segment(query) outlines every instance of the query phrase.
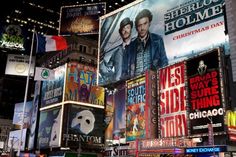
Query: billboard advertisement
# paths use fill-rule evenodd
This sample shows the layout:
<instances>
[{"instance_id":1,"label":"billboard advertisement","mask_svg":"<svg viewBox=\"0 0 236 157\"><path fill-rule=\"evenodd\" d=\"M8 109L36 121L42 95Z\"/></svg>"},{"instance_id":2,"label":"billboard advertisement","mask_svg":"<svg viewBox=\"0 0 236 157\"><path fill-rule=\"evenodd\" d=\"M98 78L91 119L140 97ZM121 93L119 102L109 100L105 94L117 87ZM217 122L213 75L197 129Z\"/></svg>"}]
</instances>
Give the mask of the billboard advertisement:
<instances>
[{"instance_id":1,"label":"billboard advertisement","mask_svg":"<svg viewBox=\"0 0 236 157\"><path fill-rule=\"evenodd\" d=\"M67 75L66 79L65 96L65 101L75 101L89 103L99 103L100 105L104 105L104 100L102 100L104 97L104 91L103 89L96 86L96 68L82 64L80 64L75 62L71 62L67 64ZM95 92L95 88L96 89L100 90L101 93L99 93Z\"/></svg>"},{"instance_id":2,"label":"billboard advertisement","mask_svg":"<svg viewBox=\"0 0 236 157\"><path fill-rule=\"evenodd\" d=\"M105 95L106 99L105 112L105 134L106 144L112 144L113 136L114 119L114 113L115 107L114 109L114 104L113 100L114 102L113 94L111 94L107 92L106 93L106 97Z\"/></svg>"},{"instance_id":3,"label":"billboard advertisement","mask_svg":"<svg viewBox=\"0 0 236 157\"><path fill-rule=\"evenodd\" d=\"M116 90L113 94L114 100L114 112L113 117L114 115L113 132L113 140L115 140L119 142L124 141L125 137L126 119L126 108L125 110L126 103L125 96L126 98L125 89L125 83L121 83L120 85L116 87Z\"/></svg>"},{"instance_id":4,"label":"billboard advertisement","mask_svg":"<svg viewBox=\"0 0 236 157\"><path fill-rule=\"evenodd\" d=\"M26 30L24 29L19 25L9 24L3 25L3 23L1 23L2 26L0 28L0 48L13 50L22 51L26 50L25 45L26 40L26 36L28 36L28 34Z\"/></svg>"},{"instance_id":5,"label":"billboard advertisement","mask_svg":"<svg viewBox=\"0 0 236 157\"><path fill-rule=\"evenodd\" d=\"M63 141L62 145L65 146L72 147L79 146L82 142L82 147L87 144L94 145L94 146L99 145L104 143L104 110L99 108L94 108L86 106L74 105L70 104L72 105L67 105L65 111L65 118L66 116L63 126L63 134L62 141Z\"/></svg>"},{"instance_id":6,"label":"billboard advertisement","mask_svg":"<svg viewBox=\"0 0 236 157\"><path fill-rule=\"evenodd\" d=\"M88 34L98 34L99 28L99 17L105 14L106 7L105 3L97 3L95 4L77 5L69 6L65 6L61 7L60 22L59 34L62 35L81 34L79 35Z\"/></svg>"},{"instance_id":7,"label":"billboard advertisement","mask_svg":"<svg viewBox=\"0 0 236 157\"><path fill-rule=\"evenodd\" d=\"M26 133L27 129L26 128L22 130L22 136L21 140L20 140L20 139L21 135L21 130L10 131L9 136L8 144L8 148L12 148L16 151L18 150L19 146L19 140L20 142L21 141L21 147L20 150L23 151L25 150L26 138Z\"/></svg>"},{"instance_id":8,"label":"billboard advertisement","mask_svg":"<svg viewBox=\"0 0 236 157\"><path fill-rule=\"evenodd\" d=\"M24 123L23 127L25 128L29 128L30 124L30 120L31 116L33 103L32 101L29 101L25 103L25 109L22 108L24 107L24 102L20 103L16 103L15 106L13 120L13 124L20 125L22 124L23 117L24 119ZM24 118L23 115L23 110L24 110Z\"/></svg>"},{"instance_id":9,"label":"billboard advertisement","mask_svg":"<svg viewBox=\"0 0 236 157\"><path fill-rule=\"evenodd\" d=\"M184 62L180 62L167 67L159 69L159 99L160 105L159 109L160 123L160 136L161 138L168 137L188 136L187 115L186 97L185 76L185 64Z\"/></svg>"},{"instance_id":10,"label":"billboard advertisement","mask_svg":"<svg viewBox=\"0 0 236 157\"><path fill-rule=\"evenodd\" d=\"M49 105L58 103L62 102L63 92L64 84L65 70L65 65L62 66L60 66L54 69L55 74L55 78L54 80L44 81L43 80L42 87L41 106L42 107L49 106Z\"/></svg>"},{"instance_id":11,"label":"billboard advertisement","mask_svg":"<svg viewBox=\"0 0 236 157\"><path fill-rule=\"evenodd\" d=\"M35 57L33 56L31 61L31 65L29 67L29 57L31 57L27 55L9 54L8 55L6 66L5 73L7 75L27 76L28 76L28 71L30 68L30 75L33 75L34 73L35 61Z\"/></svg>"},{"instance_id":12,"label":"billboard advertisement","mask_svg":"<svg viewBox=\"0 0 236 157\"><path fill-rule=\"evenodd\" d=\"M236 141L236 111L234 110L228 110L226 111L226 115L225 119L226 119L225 123L227 127L228 132L230 141Z\"/></svg>"},{"instance_id":13,"label":"billboard advertisement","mask_svg":"<svg viewBox=\"0 0 236 157\"><path fill-rule=\"evenodd\" d=\"M146 91L145 86L146 88L145 76L142 76L138 78L127 82L127 96L126 115L126 122L127 120L126 129L126 140L129 141L133 141L137 139L138 138L145 138L146 131L145 128L146 123L147 119L145 119L145 111L146 107L145 102L146 101L145 97Z\"/></svg>"},{"instance_id":14,"label":"billboard advertisement","mask_svg":"<svg viewBox=\"0 0 236 157\"><path fill-rule=\"evenodd\" d=\"M30 125L29 129L30 131L28 139L28 149L30 150L34 149L35 138L36 134L35 131L36 133L36 128L38 121L39 104L40 89L41 85L41 81L36 81L35 83L34 98L32 104L33 102L32 110L30 118Z\"/></svg>"},{"instance_id":15,"label":"billboard advertisement","mask_svg":"<svg viewBox=\"0 0 236 157\"><path fill-rule=\"evenodd\" d=\"M127 87L126 92L126 102L127 100L126 109L126 140L129 141L133 141L137 139L148 138L157 138L158 136L158 118L157 93L157 76L156 72L149 70L147 71L146 71L144 75L135 78L127 81L126 84Z\"/></svg>"},{"instance_id":16,"label":"billboard advertisement","mask_svg":"<svg viewBox=\"0 0 236 157\"><path fill-rule=\"evenodd\" d=\"M228 53L229 49L228 37L224 34L225 27L224 25L223 8L224 0L164 0L139 0L101 17L100 20L99 49L99 64L98 82L103 85L136 76L148 69L156 70L162 67L182 60L195 55L204 50L216 47L216 46L223 45Z\"/></svg>"},{"instance_id":17,"label":"billboard advertisement","mask_svg":"<svg viewBox=\"0 0 236 157\"><path fill-rule=\"evenodd\" d=\"M222 91L223 89L221 81L223 80L220 67L222 67L221 59L221 52L217 49L187 60L187 65L188 91L189 116L190 126L190 132L192 135L195 134L208 133L208 124L212 122L213 124L213 128L214 132L219 132L224 131L224 118L225 110L222 101Z\"/></svg>"},{"instance_id":18,"label":"billboard advertisement","mask_svg":"<svg viewBox=\"0 0 236 157\"><path fill-rule=\"evenodd\" d=\"M61 118L61 108L50 108L52 109L42 111L40 112L40 116L38 133L38 137L37 148L46 148L55 147L59 147L59 144L61 132L61 123L62 125Z\"/></svg>"}]
</instances>

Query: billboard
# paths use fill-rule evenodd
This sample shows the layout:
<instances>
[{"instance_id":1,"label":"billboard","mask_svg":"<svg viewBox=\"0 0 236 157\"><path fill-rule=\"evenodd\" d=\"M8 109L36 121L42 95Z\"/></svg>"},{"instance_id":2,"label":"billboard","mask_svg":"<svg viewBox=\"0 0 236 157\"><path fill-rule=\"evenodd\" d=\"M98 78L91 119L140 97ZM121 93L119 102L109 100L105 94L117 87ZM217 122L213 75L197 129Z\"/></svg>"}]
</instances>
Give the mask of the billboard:
<instances>
[{"instance_id":1,"label":"billboard","mask_svg":"<svg viewBox=\"0 0 236 157\"><path fill-rule=\"evenodd\" d=\"M16 151L18 150L19 146L19 141L21 141L21 147L20 150L23 151L25 150L26 138L26 133L27 129L26 128L22 130L22 138L21 135L21 130L10 131L9 136L8 144L8 148L12 148ZM20 139L21 137L21 140Z\"/></svg>"},{"instance_id":2,"label":"billboard","mask_svg":"<svg viewBox=\"0 0 236 157\"><path fill-rule=\"evenodd\" d=\"M159 95L158 93L160 105L159 109L160 123L160 136L161 138L168 137L188 136L187 115L186 96L185 77L185 64L184 62L180 62L167 67L159 69Z\"/></svg>"},{"instance_id":3,"label":"billboard","mask_svg":"<svg viewBox=\"0 0 236 157\"><path fill-rule=\"evenodd\" d=\"M26 47L25 49L26 36L28 36L28 35L27 31L20 26L18 25L10 24L3 25L3 23L1 23L2 26L0 28L0 48L1 48L20 51L25 51Z\"/></svg>"},{"instance_id":4,"label":"billboard","mask_svg":"<svg viewBox=\"0 0 236 157\"><path fill-rule=\"evenodd\" d=\"M61 118L61 108L52 108L48 110L44 110L40 112L40 118L39 123L37 148L46 148L55 147L59 147L59 143L61 136L60 138L61 132L61 123L62 125Z\"/></svg>"},{"instance_id":5,"label":"billboard","mask_svg":"<svg viewBox=\"0 0 236 157\"><path fill-rule=\"evenodd\" d=\"M126 98L125 89L125 83L123 82L118 86L116 87L116 91L113 91L114 107L114 111L113 115L114 119L113 124L113 140L116 140L119 144L119 142L124 141L125 137L126 119L126 108L125 110L126 103L125 96Z\"/></svg>"},{"instance_id":6,"label":"billboard","mask_svg":"<svg viewBox=\"0 0 236 157\"><path fill-rule=\"evenodd\" d=\"M157 101L157 87L156 89L157 79L156 81L157 76L156 72L150 71L146 71L144 75L137 77L126 82L127 89L126 96L126 102L127 100L126 109L126 140L129 141L133 141L137 139L148 138L157 138L158 132L157 124L158 120L157 121L158 114L157 116L158 109L156 99Z\"/></svg>"},{"instance_id":7,"label":"billboard","mask_svg":"<svg viewBox=\"0 0 236 157\"><path fill-rule=\"evenodd\" d=\"M88 34L98 34L99 28L99 17L105 14L106 7L105 3L97 3L95 4L77 5L69 6L65 6L61 7L60 22L59 34L62 35L81 34L79 35Z\"/></svg>"},{"instance_id":8,"label":"billboard","mask_svg":"<svg viewBox=\"0 0 236 157\"><path fill-rule=\"evenodd\" d=\"M227 131L229 132L227 132L229 135L229 140L232 141L236 141L236 111L234 110L227 110L226 112L225 123L227 127Z\"/></svg>"},{"instance_id":9,"label":"billboard","mask_svg":"<svg viewBox=\"0 0 236 157\"><path fill-rule=\"evenodd\" d=\"M74 105L70 104L72 105L67 105L67 106L65 110L65 118L66 116L63 126L63 134L62 141L63 141L62 145L64 146L73 147L78 146L82 143L83 144L81 147L87 144L94 145L99 145L104 143L104 127L103 123L104 119L104 110L99 108L94 108L86 106Z\"/></svg>"},{"instance_id":10,"label":"billboard","mask_svg":"<svg viewBox=\"0 0 236 157\"><path fill-rule=\"evenodd\" d=\"M39 104L40 89L41 85L41 81L36 81L35 83L34 98L32 103L33 107L32 105L32 110L30 118L30 125L29 129L30 131L28 139L28 150L30 150L34 149L35 138L36 134L35 131L36 133L36 128L38 121Z\"/></svg>"},{"instance_id":11,"label":"billboard","mask_svg":"<svg viewBox=\"0 0 236 157\"><path fill-rule=\"evenodd\" d=\"M105 110L105 121L104 119L105 123L105 140L106 138L105 144L112 144L113 136L114 120L114 110L115 110L114 106L114 102L112 101L114 101L113 94L111 94L108 92L106 92L106 96L105 96L106 98L105 103L106 101Z\"/></svg>"},{"instance_id":12,"label":"billboard","mask_svg":"<svg viewBox=\"0 0 236 157\"><path fill-rule=\"evenodd\" d=\"M35 61L35 57L33 56L31 61L31 65L29 67L29 56L25 55L9 54L8 55L7 61L6 65L5 74L10 75L24 76L28 76L28 71L30 67L30 75L33 75L34 73Z\"/></svg>"},{"instance_id":13,"label":"billboard","mask_svg":"<svg viewBox=\"0 0 236 157\"><path fill-rule=\"evenodd\" d=\"M54 69L55 75L55 79L53 80L47 81L43 81L42 86L41 106L42 107L49 106L49 105L58 103L62 102L63 92L64 84L65 70L65 65L62 66L60 66Z\"/></svg>"},{"instance_id":14,"label":"billboard","mask_svg":"<svg viewBox=\"0 0 236 157\"><path fill-rule=\"evenodd\" d=\"M227 53L229 52L229 45L227 36L224 33L225 28L224 24L223 9L224 0L175 0L145 0L143 1L136 1L104 16L100 17L99 56L99 64L98 82L103 85L122 80L138 75L149 69L155 70L168 64L174 63L195 55L204 50L213 48L222 44L225 48Z\"/></svg>"},{"instance_id":15,"label":"billboard","mask_svg":"<svg viewBox=\"0 0 236 157\"><path fill-rule=\"evenodd\" d=\"M75 101L89 103L99 103L95 105L104 105L104 89L101 87L96 86L96 68L82 64L80 64L75 62L71 62L67 64L67 75L66 79L65 96L65 101ZM101 93L98 92L100 91Z\"/></svg>"},{"instance_id":16,"label":"billboard","mask_svg":"<svg viewBox=\"0 0 236 157\"><path fill-rule=\"evenodd\" d=\"M12 123L17 125L21 125L22 123L23 117L24 119L24 123L23 128L29 128L30 126L30 121L32 110L33 102L31 101L29 101L25 103L25 109L22 108L24 107L24 102L20 103L16 103L15 105L14 112L13 121ZM24 110L24 118L23 115L23 110Z\"/></svg>"},{"instance_id":17,"label":"billboard","mask_svg":"<svg viewBox=\"0 0 236 157\"><path fill-rule=\"evenodd\" d=\"M214 132L219 132L224 131L224 117L225 111L222 100L223 96L222 93L223 88L221 80L223 80L222 75L221 66L222 68L221 56L221 52L217 49L207 53L197 56L188 60L186 64L187 68L188 88L188 97L189 111L190 131L191 135L195 134L208 133L208 124L212 122L213 124L213 128Z\"/></svg>"}]
</instances>

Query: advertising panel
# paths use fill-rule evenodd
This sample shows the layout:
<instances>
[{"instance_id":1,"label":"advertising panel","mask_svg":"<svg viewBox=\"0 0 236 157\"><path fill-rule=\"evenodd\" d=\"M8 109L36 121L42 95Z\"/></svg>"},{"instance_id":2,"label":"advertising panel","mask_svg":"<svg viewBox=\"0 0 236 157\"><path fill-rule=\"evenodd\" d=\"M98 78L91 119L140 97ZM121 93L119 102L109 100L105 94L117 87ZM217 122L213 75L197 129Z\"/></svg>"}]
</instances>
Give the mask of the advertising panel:
<instances>
[{"instance_id":1,"label":"advertising panel","mask_svg":"<svg viewBox=\"0 0 236 157\"><path fill-rule=\"evenodd\" d=\"M67 71L65 95L65 101L75 101L89 103L101 103L96 105L104 105L104 100L101 99L104 98L104 90L101 89L103 88L98 88L96 85L96 68L82 64L81 64L74 62L70 62L67 66ZM93 93L95 88L100 89L101 93ZM96 96L99 96L95 99L94 99L96 94ZM95 86L97 87L92 87Z\"/></svg>"},{"instance_id":2,"label":"advertising panel","mask_svg":"<svg viewBox=\"0 0 236 157\"><path fill-rule=\"evenodd\" d=\"M22 136L21 140L20 140L21 134L21 130L10 131L9 136L8 144L8 148L12 148L16 151L18 150L19 142L20 141L21 141L21 146L20 150L23 151L25 150L26 138L26 133L27 129L26 128L22 130Z\"/></svg>"},{"instance_id":3,"label":"advertising panel","mask_svg":"<svg viewBox=\"0 0 236 157\"><path fill-rule=\"evenodd\" d=\"M223 9L224 0L164 0L139 0L101 17L100 19L99 50L99 64L98 82L101 84L106 84L136 76L148 69L155 70L168 64L177 62L195 55L204 50L221 45L225 47L227 54L229 51L229 46L228 39L224 32L225 28L224 24Z\"/></svg>"},{"instance_id":4,"label":"advertising panel","mask_svg":"<svg viewBox=\"0 0 236 157\"><path fill-rule=\"evenodd\" d=\"M117 89L113 95L114 97L114 116L113 133L113 140L115 140L119 142L124 141L125 137L126 119L126 108L125 110L126 103L125 96L126 98L125 91L125 83L121 83L120 85L115 88Z\"/></svg>"},{"instance_id":5,"label":"advertising panel","mask_svg":"<svg viewBox=\"0 0 236 157\"><path fill-rule=\"evenodd\" d=\"M23 116L22 117L23 113L24 102L20 103L16 103L15 106L13 120L13 124L20 125L22 124ZM24 122L23 127L25 128L29 128L30 124L30 120L31 116L33 103L32 101L28 101L28 103L27 101L25 105L24 116Z\"/></svg>"},{"instance_id":6,"label":"advertising panel","mask_svg":"<svg viewBox=\"0 0 236 157\"><path fill-rule=\"evenodd\" d=\"M37 144L38 144L37 148L44 148L55 147L59 147L59 143L61 136L60 138L61 132L61 123L62 125L61 118L61 108L52 108L52 109L41 111L40 114L39 126L38 133L38 140Z\"/></svg>"},{"instance_id":7,"label":"advertising panel","mask_svg":"<svg viewBox=\"0 0 236 157\"><path fill-rule=\"evenodd\" d=\"M103 15L104 15L106 8L105 3L95 3L97 4L77 5L69 6L65 6L61 7L59 35L63 35L80 34L80 35L87 34L98 34L99 28L99 17Z\"/></svg>"},{"instance_id":8,"label":"advertising panel","mask_svg":"<svg viewBox=\"0 0 236 157\"><path fill-rule=\"evenodd\" d=\"M106 144L112 144L113 136L114 119L114 113L115 107L114 109L113 95L107 92L106 93L106 97L105 114L105 134Z\"/></svg>"},{"instance_id":9,"label":"advertising panel","mask_svg":"<svg viewBox=\"0 0 236 157\"><path fill-rule=\"evenodd\" d=\"M127 89L126 98L127 103L126 106L126 140L129 141L133 141L137 139L148 138L157 138L158 136L158 123L157 116L158 118L157 112L158 114L157 99L157 76L156 72L148 70L145 74L138 77L130 80L126 82Z\"/></svg>"},{"instance_id":10,"label":"advertising panel","mask_svg":"<svg viewBox=\"0 0 236 157\"><path fill-rule=\"evenodd\" d=\"M65 110L66 114L65 115L66 119L63 125L63 132L62 145L67 147L79 147L80 144L81 148L87 144L92 145L99 145L104 143L104 110L99 108L94 108L86 106L74 105L67 105Z\"/></svg>"},{"instance_id":11,"label":"advertising panel","mask_svg":"<svg viewBox=\"0 0 236 157\"><path fill-rule=\"evenodd\" d=\"M229 140L232 141L236 141L236 111L234 110L228 110L227 109L226 114L225 120L226 118L225 124L226 124L229 136Z\"/></svg>"},{"instance_id":12,"label":"advertising panel","mask_svg":"<svg viewBox=\"0 0 236 157\"><path fill-rule=\"evenodd\" d=\"M89 102L90 104L94 104L104 106L105 93L105 89L103 87L97 86L92 86L91 89L89 96Z\"/></svg>"},{"instance_id":13,"label":"advertising panel","mask_svg":"<svg viewBox=\"0 0 236 157\"><path fill-rule=\"evenodd\" d=\"M184 62L180 62L164 68L160 69L159 74L159 95L160 105L159 109L160 123L160 135L162 138L166 137L170 137L187 136L188 134L187 126L186 99L185 77L185 64Z\"/></svg>"},{"instance_id":14,"label":"advertising panel","mask_svg":"<svg viewBox=\"0 0 236 157\"><path fill-rule=\"evenodd\" d=\"M145 76L142 76L136 79L132 80L131 80L127 82L127 97L126 116L127 120L126 129L126 140L128 141L132 141L137 139L138 138L145 138L146 131L145 128L146 123L147 119L145 119L145 109L147 108L145 104L146 98L145 100L146 88L145 90L146 85L145 80Z\"/></svg>"},{"instance_id":15,"label":"advertising panel","mask_svg":"<svg viewBox=\"0 0 236 157\"><path fill-rule=\"evenodd\" d=\"M26 49L25 46L26 39L27 33L26 33L27 31L18 25L12 25L14 24L7 25L3 25L3 23L1 23L2 26L0 28L0 48L4 48L12 50L23 51Z\"/></svg>"},{"instance_id":16,"label":"advertising panel","mask_svg":"<svg viewBox=\"0 0 236 157\"><path fill-rule=\"evenodd\" d=\"M62 102L63 92L64 85L65 69L65 65L62 66L58 67L54 69L55 75L55 79L53 80L47 81L43 81L42 86L41 106L42 107L49 106L49 105L58 103Z\"/></svg>"},{"instance_id":17,"label":"advertising panel","mask_svg":"<svg viewBox=\"0 0 236 157\"><path fill-rule=\"evenodd\" d=\"M32 110L30 118L30 125L29 129L30 131L28 139L28 149L30 150L34 149L35 138L36 134L35 131L36 133L36 126L38 121L37 117L38 119L39 105L39 97L40 93L41 81L36 81L35 84L34 96Z\"/></svg>"},{"instance_id":18,"label":"advertising panel","mask_svg":"<svg viewBox=\"0 0 236 157\"><path fill-rule=\"evenodd\" d=\"M35 74L34 73L35 61L35 57L33 56L31 61L32 61L30 66L29 65L29 56L25 55L9 54L8 55L6 66L5 73L7 75L27 76L28 76L28 71L30 67L30 74L31 75Z\"/></svg>"},{"instance_id":19,"label":"advertising panel","mask_svg":"<svg viewBox=\"0 0 236 157\"><path fill-rule=\"evenodd\" d=\"M224 109L222 101L222 88L221 82L223 78L222 77L220 72L220 68L222 65L220 58L221 54L219 50L217 49L212 51L193 58L188 60L187 61L187 66L188 88L189 115L190 125L190 133L195 134L208 133L208 124L212 122L213 124L213 131L216 132L224 131Z\"/></svg>"}]
</instances>

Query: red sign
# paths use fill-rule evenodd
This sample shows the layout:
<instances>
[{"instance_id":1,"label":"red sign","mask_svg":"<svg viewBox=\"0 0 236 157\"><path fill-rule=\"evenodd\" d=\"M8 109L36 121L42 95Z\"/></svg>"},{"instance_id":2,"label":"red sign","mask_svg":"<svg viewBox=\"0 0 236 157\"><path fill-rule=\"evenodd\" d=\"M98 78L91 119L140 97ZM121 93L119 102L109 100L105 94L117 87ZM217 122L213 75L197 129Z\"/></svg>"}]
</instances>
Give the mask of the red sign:
<instances>
[{"instance_id":1,"label":"red sign","mask_svg":"<svg viewBox=\"0 0 236 157\"><path fill-rule=\"evenodd\" d=\"M167 137L186 136L187 134L187 130L186 109L185 81L184 79L185 73L185 69L184 62L183 62L173 65L169 66L162 69L160 69L159 76L159 85L160 107L160 117L161 137Z\"/></svg>"}]
</instances>

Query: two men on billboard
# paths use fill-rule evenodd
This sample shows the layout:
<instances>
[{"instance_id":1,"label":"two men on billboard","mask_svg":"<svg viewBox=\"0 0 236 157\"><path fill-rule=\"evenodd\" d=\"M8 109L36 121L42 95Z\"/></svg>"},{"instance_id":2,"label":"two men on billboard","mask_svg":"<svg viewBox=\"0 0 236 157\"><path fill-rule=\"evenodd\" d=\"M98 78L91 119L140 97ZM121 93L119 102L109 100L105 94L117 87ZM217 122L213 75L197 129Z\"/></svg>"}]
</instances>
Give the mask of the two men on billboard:
<instances>
[{"instance_id":1,"label":"two men on billboard","mask_svg":"<svg viewBox=\"0 0 236 157\"><path fill-rule=\"evenodd\" d=\"M106 62L102 62L104 63L106 67L106 71L109 72L109 71L111 72L114 67L114 72L112 76L111 80L118 81L125 78L125 77L129 76L128 73L128 55L130 50L131 36L132 29L133 25L133 22L129 19L131 18L125 17L120 23L119 33L122 39L122 43L117 47L115 52L112 55L110 59L106 64Z\"/></svg>"},{"instance_id":2,"label":"two men on billboard","mask_svg":"<svg viewBox=\"0 0 236 157\"><path fill-rule=\"evenodd\" d=\"M168 64L168 57L167 59L164 43L162 38L160 35L152 33L148 30L151 25L152 20L153 16L151 12L147 9L145 9L138 13L138 14L135 19L135 27L138 33L138 35L136 39L131 43L132 46L130 60L131 67L130 75L132 76L136 76L141 74L147 70L147 69L151 69L155 70Z\"/></svg>"},{"instance_id":3,"label":"two men on billboard","mask_svg":"<svg viewBox=\"0 0 236 157\"><path fill-rule=\"evenodd\" d=\"M120 23L119 33L122 39L122 43L118 46L108 61L103 61L100 66L102 74L106 75L108 81L116 81L128 79L132 77L137 76L143 73L149 69L155 70L168 64L168 59L167 57L163 40L161 36L150 32L149 29L150 28L153 16L151 12L147 9L145 9L138 13L135 19L135 26L137 33L137 37L134 37L134 40L132 40L132 32L133 22L127 17L123 19Z\"/></svg>"}]
</instances>

